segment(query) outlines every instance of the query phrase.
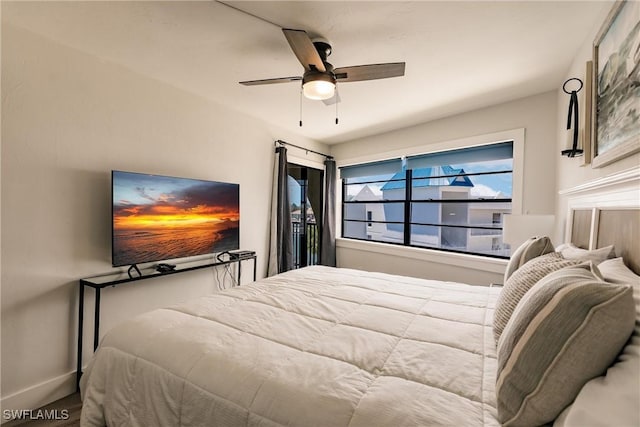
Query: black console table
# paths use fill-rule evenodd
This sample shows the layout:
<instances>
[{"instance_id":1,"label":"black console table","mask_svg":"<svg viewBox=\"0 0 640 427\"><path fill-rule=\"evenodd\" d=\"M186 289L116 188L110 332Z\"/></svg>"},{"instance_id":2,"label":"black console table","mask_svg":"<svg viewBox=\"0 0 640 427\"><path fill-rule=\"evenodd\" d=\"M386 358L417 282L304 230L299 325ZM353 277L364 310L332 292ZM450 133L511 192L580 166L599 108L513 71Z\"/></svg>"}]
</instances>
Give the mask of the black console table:
<instances>
[{"instance_id":1,"label":"black console table","mask_svg":"<svg viewBox=\"0 0 640 427\"><path fill-rule=\"evenodd\" d=\"M204 268L228 265L237 263L237 284L241 284L241 273L242 261L253 260L253 281L256 281L257 260L257 256L254 254L219 260L216 258L196 261L178 264L174 270L162 272L157 271L152 267L140 270L142 275L131 277L125 272L120 272L80 279L79 284L78 327L77 358L76 387L79 391L79 384L82 373L83 333L84 299L85 287L92 287L95 291L94 328L94 343L93 347L94 353L98 346L99 339L100 299L101 289L111 286L115 286L126 283L185 272Z\"/></svg>"}]
</instances>

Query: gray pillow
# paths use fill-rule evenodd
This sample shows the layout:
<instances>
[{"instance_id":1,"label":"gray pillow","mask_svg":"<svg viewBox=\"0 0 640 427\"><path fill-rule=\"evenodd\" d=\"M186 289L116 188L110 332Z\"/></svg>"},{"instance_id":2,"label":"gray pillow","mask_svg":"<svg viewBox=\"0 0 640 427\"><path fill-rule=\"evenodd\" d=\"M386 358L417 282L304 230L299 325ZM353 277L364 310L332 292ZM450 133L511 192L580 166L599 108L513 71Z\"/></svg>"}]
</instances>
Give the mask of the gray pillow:
<instances>
[{"instance_id":1,"label":"gray pillow","mask_svg":"<svg viewBox=\"0 0 640 427\"><path fill-rule=\"evenodd\" d=\"M559 246L556 251L561 253L564 258L569 259L578 259L582 261L594 261L594 263L598 264L604 261L615 257L615 249L613 245L608 246L598 249L590 250L579 248L572 243L568 243Z\"/></svg>"},{"instance_id":2,"label":"gray pillow","mask_svg":"<svg viewBox=\"0 0 640 427\"><path fill-rule=\"evenodd\" d=\"M633 331L635 320L635 307L630 286L612 284L601 281L588 268L581 266L562 269L550 274L530 289L517 306L498 343L498 369L496 386L498 418L504 426L541 425L551 422L573 401L585 383L602 374L615 359Z\"/></svg>"},{"instance_id":3,"label":"gray pillow","mask_svg":"<svg viewBox=\"0 0 640 427\"><path fill-rule=\"evenodd\" d=\"M514 272L529 261L534 258L554 251L554 248L549 238L545 236L546 237L532 237L526 241L515 250L511 256L504 275L504 284Z\"/></svg>"},{"instance_id":4,"label":"gray pillow","mask_svg":"<svg viewBox=\"0 0 640 427\"><path fill-rule=\"evenodd\" d=\"M634 331L631 337L613 365L608 368L605 375L592 379L584 385L574 401L554 422L554 427L595 426L640 426L640 412L637 405L640 400L640 277L627 268L621 258L614 258L601 263L597 266L605 281L618 284L631 284L633 288L634 298L636 305L636 323Z\"/></svg>"},{"instance_id":5,"label":"gray pillow","mask_svg":"<svg viewBox=\"0 0 640 427\"><path fill-rule=\"evenodd\" d=\"M622 258L614 258L602 262L598 267L604 278L607 282L622 284L640 284L640 276L637 275L625 265Z\"/></svg>"},{"instance_id":6,"label":"gray pillow","mask_svg":"<svg viewBox=\"0 0 640 427\"><path fill-rule=\"evenodd\" d=\"M534 258L515 271L505 283L496 303L494 315L493 330L495 341L497 343L501 334L519 301L531 287L548 274L565 267L573 266L579 264L580 260L565 260L560 253L552 252L547 254Z\"/></svg>"}]
</instances>

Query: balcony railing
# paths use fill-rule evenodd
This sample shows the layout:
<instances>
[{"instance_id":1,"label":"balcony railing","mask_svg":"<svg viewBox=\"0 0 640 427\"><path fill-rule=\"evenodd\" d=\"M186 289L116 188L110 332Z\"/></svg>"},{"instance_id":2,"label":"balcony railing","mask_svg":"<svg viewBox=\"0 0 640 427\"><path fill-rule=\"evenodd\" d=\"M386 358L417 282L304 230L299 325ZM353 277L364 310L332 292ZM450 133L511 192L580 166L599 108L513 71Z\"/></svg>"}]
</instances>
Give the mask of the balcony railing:
<instances>
[{"instance_id":1,"label":"balcony railing","mask_svg":"<svg viewBox=\"0 0 640 427\"><path fill-rule=\"evenodd\" d=\"M292 221L293 241L294 268L299 268L311 265L317 265L319 260L319 236L318 227L315 222L307 222L305 231L302 222Z\"/></svg>"},{"instance_id":2,"label":"balcony railing","mask_svg":"<svg viewBox=\"0 0 640 427\"><path fill-rule=\"evenodd\" d=\"M503 231L501 228L491 229L481 229L474 228L470 229L470 235L473 236L497 236L502 235Z\"/></svg>"}]
</instances>

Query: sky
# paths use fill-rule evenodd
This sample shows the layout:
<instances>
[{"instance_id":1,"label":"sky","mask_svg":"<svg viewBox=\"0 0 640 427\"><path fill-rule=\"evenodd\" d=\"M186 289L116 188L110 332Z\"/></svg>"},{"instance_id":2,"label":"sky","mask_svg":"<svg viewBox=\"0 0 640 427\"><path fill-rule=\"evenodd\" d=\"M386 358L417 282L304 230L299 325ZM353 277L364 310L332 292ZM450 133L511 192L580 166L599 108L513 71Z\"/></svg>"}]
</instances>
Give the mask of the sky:
<instances>
[{"instance_id":1,"label":"sky","mask_svg":"<svg viewBox=\"0 0 640 427\"><path fill-rule=\"evenodd\" d=\"M294 204L300 206L301 204L301 187L295 179L288 175L288 178L289 200L290 204Z\"/></svg>"},{"instance_id":2,"label":"sky","mask_svg":"<svg viewBox=\"0 0 640 427\"><path fill-rule=\"evenodd\" d=\"M198 226L208 223L221 223L227 221L237 221L239 217L239 186L234 184L151 175L114 171L113 180L113 211L115 228L130 229L156 227L181 227Z\"/></svg>"},{"instance_id":3,"label":"sky","mask_svg":"<svg viewBox=\"0 0 640 427\"><path fill-rule=\"evenodd\" d=\"M506 172L505 174L485 175L473 176L469 177L474 186L470 191L473 196L480 197L495 197L498 193L502 193L506 197L511 197L512 191L512 174ZM512 170L512 159L505 160L485 161L481 162L460 164L451 166L457 169L463 169L465 173L477 173L495 171L508 171ZM378 184L369 184L369 188L376 194L381 196L381 192L379 189L384 183ZM349 194L356 195L364 185L350 185ZM385 181L392 178L393 174L388 174L376 177L372 179ZM370 181L373 177L365 177L361 179L350 179L350 182L366 181Z\"/></svg>"},{"instance_id":4,"label":"sky","mask_svg":"<svg viewBox=\"0 0 640 427\"><path fill-rule=\"evenodd\" d=\"M495 196L499 191L509 197L512 195L512 174L498 174L494 175L486 175L469 177L475 186L471 190L471 194L475 196L483 196L490 197ZM495 161L472 163L461 165L454 165L454 167L464 169L466 173L484 172L500 170L512 170L512 159Z\"/></svg>"}]
</instances>

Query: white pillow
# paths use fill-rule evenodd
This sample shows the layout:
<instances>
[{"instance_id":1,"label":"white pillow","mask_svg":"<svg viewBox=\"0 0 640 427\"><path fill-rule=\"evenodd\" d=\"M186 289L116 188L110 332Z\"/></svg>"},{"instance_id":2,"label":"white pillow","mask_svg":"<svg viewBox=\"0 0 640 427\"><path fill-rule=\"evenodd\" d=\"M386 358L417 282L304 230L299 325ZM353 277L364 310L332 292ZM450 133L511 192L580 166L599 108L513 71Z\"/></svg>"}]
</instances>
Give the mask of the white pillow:
<instances>
[{"instance_id":1,"label":"white pillow","mask_svg":"<svg viewBox=\"0 0 640 427\"><path fill-rule=\"evenodd\" d=\"M608 369L605 375L592 379L584 385L572 405L566 408L554 423L554 427L567 426L583 427L590 426L640 426L640 411L638 407L640 400L640 276L636 275L624 265L622 258L615 258L601 263L598 267L605 280L615 283L631 284L633 288L634 299L636 307L636 320L634 332L615 363Z\"/></svg>"},{"instance_id":2,"label":"white pillow","mask_svg":"<svg viewBox=\"0 0 640 427\"><path fill-rule=\"evenodd\" d=\"M583 261L593 261L596 265L608 259L615 257L615 249L613 245L593 250L588 250L579 248L572 243L565 243L556 248L556 252L560 252L565 259L577 259Z\"/></svg>"}]
</instances>

